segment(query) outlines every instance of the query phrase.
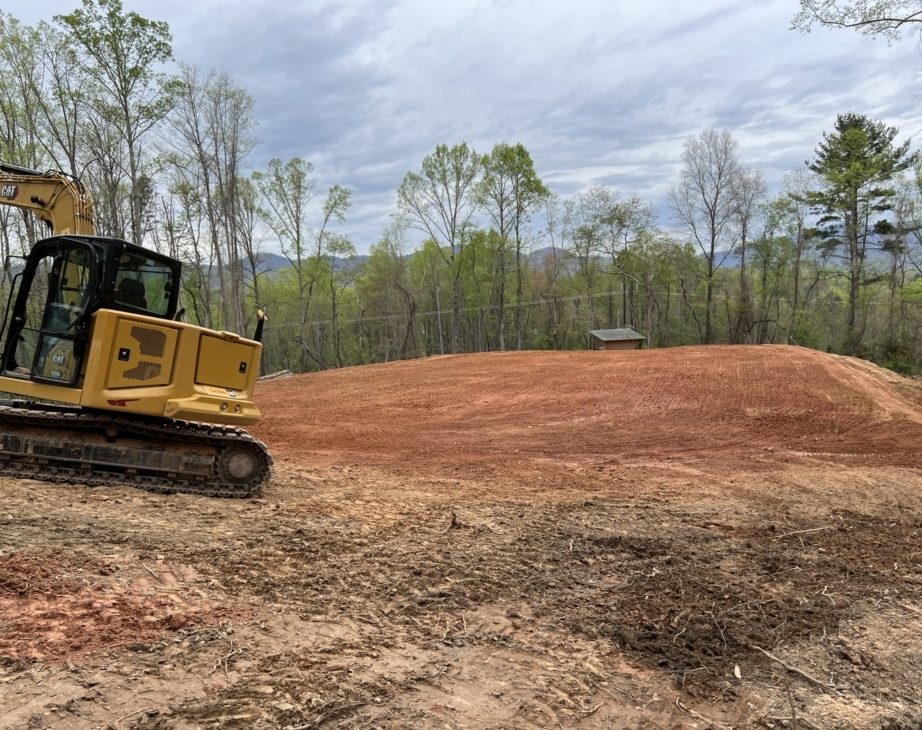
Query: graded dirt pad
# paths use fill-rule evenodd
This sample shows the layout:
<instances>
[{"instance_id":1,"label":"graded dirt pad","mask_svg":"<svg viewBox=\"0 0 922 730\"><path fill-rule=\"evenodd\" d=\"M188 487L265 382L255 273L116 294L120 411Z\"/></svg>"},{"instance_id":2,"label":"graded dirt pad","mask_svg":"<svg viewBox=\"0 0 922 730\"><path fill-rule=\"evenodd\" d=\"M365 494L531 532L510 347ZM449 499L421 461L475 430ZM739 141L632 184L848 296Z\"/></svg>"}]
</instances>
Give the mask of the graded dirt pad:
<instances>
[{"instance_id":1,"label":"graded dirt pad","mask_svg":"<svg viewBox=\"0 0 922 730\"><path fill-rule=\"evenodd\" d=\"M919 389L885 370L863 362L796 347L766 346L718 348L695 347L629 352L550 352L496 353L432 358L304 375L261 383L257 396L268 417L254 432L270 444L278 458L299 463L346 463L396 466L408 472L431 471L522 476L567 473L576 468L596 471L655 460L710 460L717 466L736 466L768 448L814 454L826 453L916 466L922 463L922 455L904 445L922 441L922 399Z\"/></svg>"},{"instance_id":2,"label":"graded dirt pad","mask_svg":"<svg viewBox=\"0 0 922 730\"><path fill-rule=\"evenodd\" d=\"M922 387L867 363L796 348L717 347L618 353L519 353L441 357L265 381L256 395L267 419L255 431L276 455L275 475L260 500L226 501L2 480L0 563L0 726L46 728L580 727L647 728L735 727L912 728L922 727Z\"/></svg>"}]
</instances>

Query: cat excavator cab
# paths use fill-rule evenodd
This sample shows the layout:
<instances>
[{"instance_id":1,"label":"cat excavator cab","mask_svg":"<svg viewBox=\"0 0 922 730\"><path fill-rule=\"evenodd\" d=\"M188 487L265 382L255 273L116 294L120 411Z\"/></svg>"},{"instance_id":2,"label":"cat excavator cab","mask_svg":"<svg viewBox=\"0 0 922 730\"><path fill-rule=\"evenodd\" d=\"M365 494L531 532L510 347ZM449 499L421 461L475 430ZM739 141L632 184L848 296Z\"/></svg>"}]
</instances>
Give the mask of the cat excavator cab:
<instances>
[{"instance_id":1,"label":"cat excavator cab","mask_svg":"<svg viewBox=\"0 0 922 730\"><path fill-rule=\"evenodd\" d=\"M37 242L12 280L0 337L0 390L13 398L0 401L0 474L83 484L128 484L153 491L239 497L252 496L269 477L271 459L264 445L241 428L261 419L253 398L261 351L262 314L253 339L178 321L181 264L176 260L122 240L94 235L91 199L78 181L56 171L40 172L0 163L0 203L31 210L57 234Z\"/></svg>"}]
</instances>

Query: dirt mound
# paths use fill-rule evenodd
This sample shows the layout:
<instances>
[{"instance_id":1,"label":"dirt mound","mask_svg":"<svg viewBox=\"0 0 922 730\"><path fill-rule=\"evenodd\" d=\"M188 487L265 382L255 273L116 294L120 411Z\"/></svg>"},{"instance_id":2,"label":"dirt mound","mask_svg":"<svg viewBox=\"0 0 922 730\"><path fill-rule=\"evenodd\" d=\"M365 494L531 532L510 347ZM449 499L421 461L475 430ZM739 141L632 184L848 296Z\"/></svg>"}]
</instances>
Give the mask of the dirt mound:
<instances>
[{"instance_id":1,"label":"dirt mound","mask_svg":"<svg viewBox=\"0 0 922 730\"><path fill-rule=\"evenodd\" d=\"M261 383L256 396L266 418L254 431L282 461L309 464L390 464L401 470L426 469L441 465L457 472L533 475L556 469L609 469L637 462L685 460L743 463L754 454L793 453L820 454L910 466L919 464L922 448L922 389L907 379L860 361L789 346L711 346L624 352L520 352L447 356L322 372Z\"/></svg>"}]
</instances>

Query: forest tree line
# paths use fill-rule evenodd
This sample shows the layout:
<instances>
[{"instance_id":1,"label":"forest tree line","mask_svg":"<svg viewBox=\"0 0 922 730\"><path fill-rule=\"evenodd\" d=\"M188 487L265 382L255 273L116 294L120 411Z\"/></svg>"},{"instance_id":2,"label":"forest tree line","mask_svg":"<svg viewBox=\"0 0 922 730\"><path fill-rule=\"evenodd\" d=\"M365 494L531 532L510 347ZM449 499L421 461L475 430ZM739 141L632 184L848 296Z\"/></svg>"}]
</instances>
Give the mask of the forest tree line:
<instances>
[{"instance_id":1,"label":"forest tree line","mask_svg":"<svg viewBox=\"0 0 922 730\"><path fill-rule=\"evenodd\" d=\"M761 172L746 165L730 130L706 129L686 141L661 226L650 202L631 192L598 185L562 198L544 183L523 144L499 142L489 150L475 150L464 142L438 145L398 184L393 222L363 257L343 230L352 206L347 182L319 190L310 161L273 159L255 171L249 161L256 145L253 99L225 73L200 69L174 60L168 25L125 11L119 0L84 0L82 8L31 27L0 12L0 160L35 169L58 169L80 179L94 196L97 233L142 243L184 261L182 300L187 320L213 328L252 332L257 304L268 311L263 369L301 371L437 354L493 350L586 348L589 329L631 326L655 347L697 343L795 344L870 358L905 373L922 371L922 187L918 155L893 127L860 114L840 113L814 149L808 164L786 175L782 189L771 195ZM0 205L0 255L21 254L45 233L29 213ZM269 267L270 254L283 257L283 266Z\"/></svg>"}]
</instances>

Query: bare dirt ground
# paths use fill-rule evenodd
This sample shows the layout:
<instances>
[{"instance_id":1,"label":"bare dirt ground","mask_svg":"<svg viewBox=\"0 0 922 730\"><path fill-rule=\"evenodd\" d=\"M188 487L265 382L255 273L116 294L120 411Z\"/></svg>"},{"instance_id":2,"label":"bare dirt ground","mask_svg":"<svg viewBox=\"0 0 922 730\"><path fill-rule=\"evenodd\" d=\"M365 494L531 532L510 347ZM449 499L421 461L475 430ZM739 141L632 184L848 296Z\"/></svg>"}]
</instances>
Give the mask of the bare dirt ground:
<instances>
[{"instance_id":1,"label":"bare dirt ground","mask_svg":"<svg viewBox=\"0 0 922 730\"><path fill-rule=\"evenodd\" d=\"M129 489L82 489L0 478L0 728L313 728L317 727L922 728L922 386L866 363L790 347L715 347L616 353L514 353L432 358L266 381L256 396L267 418L255 431L276 455L274 478L260 500L236 501L153 495Z\"/></svg>"}]
</instances>

